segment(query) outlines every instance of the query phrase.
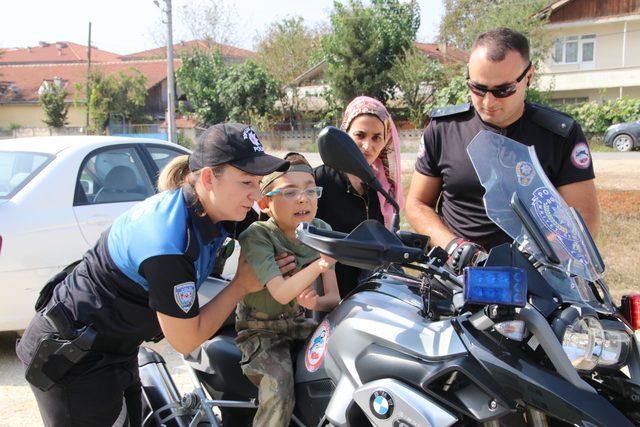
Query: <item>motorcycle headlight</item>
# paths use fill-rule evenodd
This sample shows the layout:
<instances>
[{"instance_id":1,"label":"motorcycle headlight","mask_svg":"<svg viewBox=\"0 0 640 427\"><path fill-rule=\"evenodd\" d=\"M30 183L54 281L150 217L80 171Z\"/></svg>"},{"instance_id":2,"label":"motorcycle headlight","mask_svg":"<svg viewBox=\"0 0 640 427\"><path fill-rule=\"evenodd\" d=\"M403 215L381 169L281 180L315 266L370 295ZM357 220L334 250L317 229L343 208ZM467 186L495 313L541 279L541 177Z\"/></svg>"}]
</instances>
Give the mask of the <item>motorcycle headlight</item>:
<instances>
[{"instance_id":1,"label":"motorcycle headlight","mask_svg":"<svg viewBox=\"0 0 640 427\"><path fill-rule=\"evenodd\" d=\"M601 356L598 362L598 366L610 367L614 367L619 364L626 362L631 346L631 339L630 335L623 331L607 330L605 329L604 334L605 338L603 343Z\"/></svg>"},{"instance_id":2,"label":"motorcycle headlight","mask_svg":"<svg viewBox=\"0 0 640 427\"><path fill-rule=\"evenodd\" d=\"M605 339L605 334L601 324L595 317L582 317L577 319L566 328L562 337L562 346L570 361L576 369L588 371L593 370L597 365L602 353Z\"/></svg>"},{"instance_id":3,"label":"motorcycle headlight","mask_svg":"<svg viewBox=\"0 0 640 427\"><path fill-rule=\"evenodd\" d=\"M626 364L632 343L631 336L624 330L619 328L609 320L600 321L593 310L571 306L566 309L554 320L552 325L562 345L563 349L574 367L582 371L590 371L597 367L616 369Z\"/></svg>"}]
</instances>

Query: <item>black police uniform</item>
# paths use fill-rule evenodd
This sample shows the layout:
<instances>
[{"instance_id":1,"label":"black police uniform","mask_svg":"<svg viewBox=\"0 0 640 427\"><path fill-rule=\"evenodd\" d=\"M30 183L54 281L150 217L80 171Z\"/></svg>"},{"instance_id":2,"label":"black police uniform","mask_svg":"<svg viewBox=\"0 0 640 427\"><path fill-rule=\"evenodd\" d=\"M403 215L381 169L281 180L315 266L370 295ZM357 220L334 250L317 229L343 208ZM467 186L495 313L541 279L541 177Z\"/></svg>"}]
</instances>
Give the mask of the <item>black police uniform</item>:
<instances>
[{"instance_id":1,"label":"black police uniform","mask_svg":"<svg viewBox=\"0 0 640 427\"><path fill-rule=\"evenodd\" d=\"M444 223L454 234L477 243L488 249L500 244L513 240L488 218L483 202L484 189L480 183L467 153L466 148L479 131L486 130L501 134L529 146L533 146L543 168L553 185L557 187L594 178L590 152L584 135L578 123L566 114L550 108L526 102L524 112L517 121L503 129L484 122L470 104L466 104L436 109L432 112L431 121L424 132L415 168L417 172L429 176L442 178L442 191L437 210Z\"/></svg>"},{"instance_id":2,"label":"black police uniform","mask_svg":"<svg viewBox=\"0 0 640 427\"><path fill-rule=\"evenodd\" d=\"M112 425L122 411L124 398L132 425L140 424L141 394L137 363L137 351L140 344L161 334L156 312L179 318L192 318L199 314L197 291L210 272L220 247L228 234L222 223L215 224L205 215L192 187L185 186L180 190L163 192L140 203L119 217L102 235L95 246L87 252L78 266L56 287L46 308L37 313L17 346L17 354L26 366L30 364L42 338L58 332L42 314L49 308L60 303L76 329L91 325L97 334L97 338L83 359L75 365L46 392L32 385L45 425L92 426ZM55 377L65 365L50 361L49 375Z\"/></svg>"},{"instance_id":3,"label":"black police uniform","mask_svg":"<svg viewBox=\"0 0 640 427\"><path fill-rule=\"evenodd\" d=\"M314 174L317 185L323 187L322 197L318 201L318 210L316 216L329 224L333 230L348 233L363 221L367 219L374 219L384 223L384 218L381 212L379 199L375 190L364 185L364 194L360 195L353 187L345 174L325 165L314 168ZM335 269L340 295L343 298L356 287L363 273L362 269L337 263Z\"/></svg>"}]
</instances>

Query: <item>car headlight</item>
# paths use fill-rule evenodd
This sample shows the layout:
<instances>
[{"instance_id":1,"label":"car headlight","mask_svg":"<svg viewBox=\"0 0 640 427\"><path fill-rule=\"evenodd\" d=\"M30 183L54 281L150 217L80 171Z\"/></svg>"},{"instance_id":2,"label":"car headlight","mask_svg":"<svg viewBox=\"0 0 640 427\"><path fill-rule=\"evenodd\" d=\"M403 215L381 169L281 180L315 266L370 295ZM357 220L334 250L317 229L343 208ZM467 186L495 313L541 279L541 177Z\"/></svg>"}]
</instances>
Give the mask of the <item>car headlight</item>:
<instances>
[{"instance_id":1,"label":"car headlight","mask_svg":"<svg viewBox=\"0 0 640 427\"><path fill-rule=\"evenodd\" d=\"M593 313L585 313L575 307L569 307L563 311L559 317L554 320L553 325L555 331L562 344L563 349L574 367L582 371L590 371L597 367L616 368L620 367L626 363L631 346L631 338L627 331L605 328ZM604 321L606 326L611 322Z\"/></svg>"}]
</instances>

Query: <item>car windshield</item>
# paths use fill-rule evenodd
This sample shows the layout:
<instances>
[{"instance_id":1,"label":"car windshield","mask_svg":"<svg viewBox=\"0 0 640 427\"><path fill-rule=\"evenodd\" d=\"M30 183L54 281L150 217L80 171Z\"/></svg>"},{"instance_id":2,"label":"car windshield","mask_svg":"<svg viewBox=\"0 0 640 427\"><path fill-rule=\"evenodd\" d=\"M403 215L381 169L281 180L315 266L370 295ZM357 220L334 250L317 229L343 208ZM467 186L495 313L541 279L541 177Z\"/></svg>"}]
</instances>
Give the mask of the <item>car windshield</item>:
<instances>
[{"instance_id":1,"label":"car windshield","mask_svg":"<svg viewBox=\"0 0 640 427\"><path fill-rule=\"evenodd\" d=\"M595 267L598 263L588 237L568 206L550 182L540 164L533 147L529 147L493 132L481 131L468 146L467 150L481 183L485 189L484 201L488 216L529 254L542 264L558 264L573 275L582 277L590 282L601 278L600 270ZM543 240L539 246L527 230L523 220L510 205L515 194L520 201L525 216L533 220L526 222ZM559 263L551 262L550 258L556 258ZM547 250L541 246L548 246Z\"/></svg>"},{"instance_id":2,"label":"car windshield","mask_svg":"<svg viewBox=\"0 0 640 427\"><path fill-rule=\"evenodd\" d=\"M34 177L38 174L53 157L52 155L43 153L4 151L0 151L0 199L10 199Z\"/></svg>"}]
</instances>

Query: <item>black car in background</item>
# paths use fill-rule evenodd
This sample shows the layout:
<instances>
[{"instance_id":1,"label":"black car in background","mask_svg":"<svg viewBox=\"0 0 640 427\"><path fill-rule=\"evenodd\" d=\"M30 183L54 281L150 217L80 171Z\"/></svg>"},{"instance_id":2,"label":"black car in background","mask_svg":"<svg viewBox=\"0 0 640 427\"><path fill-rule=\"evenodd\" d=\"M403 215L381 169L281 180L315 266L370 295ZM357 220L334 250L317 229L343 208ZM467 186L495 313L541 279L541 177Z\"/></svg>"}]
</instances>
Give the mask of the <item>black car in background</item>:
<instances>
[{"instance_id":1,"label":"black car in background","mask_svg":"<svg viewBox=\"0 0 640 427\"><path fill-rule=\"evenodd\" d=\"M635 148L640 147L640 120L634 122L617 124L610 126L605 133L604 138L604 145L609 146L621 152L625 152L633 150Z\"/></svg>"}]
</instances>

